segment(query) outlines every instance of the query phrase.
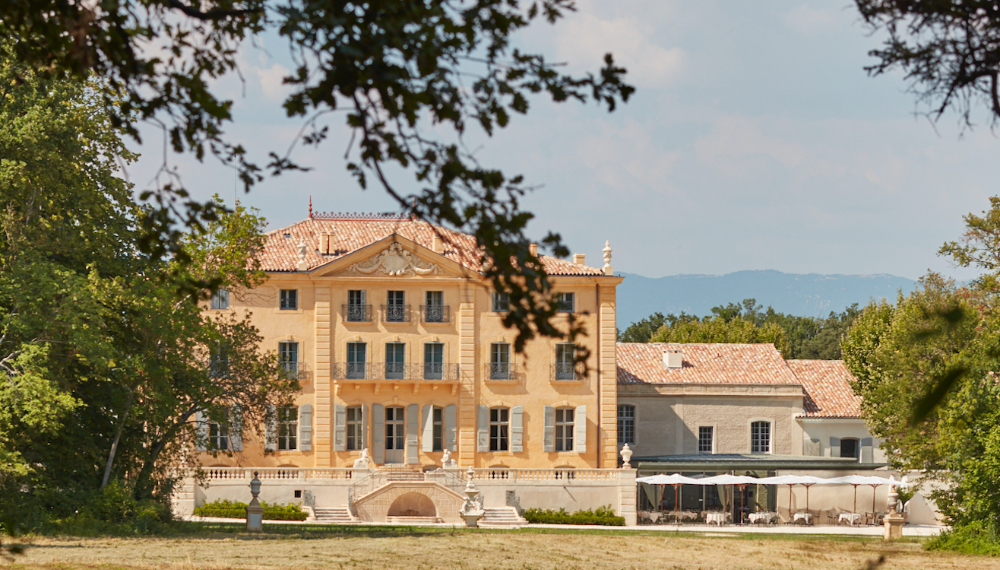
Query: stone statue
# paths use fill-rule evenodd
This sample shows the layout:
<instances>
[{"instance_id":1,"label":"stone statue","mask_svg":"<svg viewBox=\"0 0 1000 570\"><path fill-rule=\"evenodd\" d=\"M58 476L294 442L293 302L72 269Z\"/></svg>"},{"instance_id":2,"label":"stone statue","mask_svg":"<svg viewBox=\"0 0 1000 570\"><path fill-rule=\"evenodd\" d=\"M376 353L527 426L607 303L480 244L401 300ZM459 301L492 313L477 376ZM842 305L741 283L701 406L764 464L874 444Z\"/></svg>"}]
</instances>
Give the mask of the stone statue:
<instances>
[{"instance_id":1,"label":"stone statue","mask_svg":"<svg viewBox=\"0 0 1000 570\"><path fill-rule=\"evenodd\" d=\"M361 450L360 457L353 463L353 468L358 469L370 469L370 460L367 447Z\"/></svg>"},{"instance_id":2,"label":"stone statue","mask_svg":"<svg viewBox=\"0 0 1000 570\"><path fill-rule=\"evenodd\" d=\"M442 468L453 468L457 467L457 463L451 456L450 450L445 449L442 456Z\"/></svg>"},{"instance_id":3,"label":"stone statue","mask_svg":"<svg viewBox=\"0 0 1000 570\"><path fill-rule=\"evenodd\" d=\"M612 249L610 246L610 242L606 240L606 245L603 250L603 254L604 262L603 271L605 275L613 275L613 268L610 263L612 258Z\"/></svg>"},{"instance_id":4,"label":"stone statue","mask_svg":"<svg viewBox=\"0 0 1000 570\"><path fill-rule=\"evenodd\" d=\"M308 265L306 261L306 256L307 246L303 238L298 245L298 262L296 267L298 271L305 271L308 269Z\"/></svg>"}]
</instances>

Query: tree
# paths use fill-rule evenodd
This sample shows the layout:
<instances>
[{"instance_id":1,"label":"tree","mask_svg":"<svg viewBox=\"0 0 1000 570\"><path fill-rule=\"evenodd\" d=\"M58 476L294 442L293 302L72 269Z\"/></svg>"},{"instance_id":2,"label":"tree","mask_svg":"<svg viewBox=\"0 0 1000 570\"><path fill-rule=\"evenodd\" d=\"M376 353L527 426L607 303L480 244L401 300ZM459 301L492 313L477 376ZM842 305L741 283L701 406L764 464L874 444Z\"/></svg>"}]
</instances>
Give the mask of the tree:
<instances>
[{"instance_id":1,"label":"tree","mask_svg":"<svg viewBox=\"0 0 1000 570\"><path fill-rule=\"evenodd\" d=\"M200 414L219 417L222 410L238 409L244 428L261 436L266 414L298 389L297 379L281 373L275 355L260 350L260 335L249 323L249 314L230 314L216 320L206 317L196 303L198 296L179 296L176 281L209 280L238 293L259 283L263 276L252 262L263 246L262 219L241 207L181 239L188 262L139 254L138 218L143 214L132 198L130 185L117 177L118 161L132 159L96 96L92 84L49 79L10 59L0 60L0 230L0 390L0 517L30 522L37 514L60 516L71 513L111 479L121 482L135 497L164 499L197 434L195 422ZM219 374L209 365L224 346L226 374Z\"/></svg>"},{"instance_id":2,"label":"tree","mask_svg":"<svg viewBox=\"0 0 1000 570\"><path fill-rule=\"evenodd\" d=\"M728 321L719 315L712 318L699 321L681 322L672 326L664 326L652 338L652 342L701 343L772 343L788 359L789 346L783 328L770 322L760 326L739 316Z\"/></svg>"},{"instance_id":3,"label":"tree","mask_svg":"<svg viewBox=\"0 0 1000 570\"><path fill-rule=\"evenodd\" d=\"M962 241L946 243L939 251L962 265L979 267L985 272L966 288L932 273L922 279L918 291L898 298L895 307L884 302L867 306L849 330L843 344L844 361L857 379L855 390L862 398L862 411L874 435L885 439L884 446L892 463L900 468L921 469L946 483L935 495L939 507L957 529L984 531L987 538L996 543L1000 534L1000 496L995 483L1000 474L1000 367L1000 316L997 312L996 266L997 242L992 237L1000 219L1000 200L991 199L992 208L982 216L966 215L967 230Z\"/></svg>"},{"instance_id":4,"label":"tree","mask_svg":"<svg viewBox=\"0 0 1000 570\"><path fill-rule=\"evenodd\" d=\"M292 144L319 145L329 133L323 116L341 109L352 136L346 167L364 189L373 177L409 214L474 234L486 262L485 274L498 289L510 292L512 309L503 323L517 330L516 349L535 336L563 337L566 333L551 322L558 312L549 282L524 232L532 214L520 210L520 199L529 188L521 176L511 176L482 165L460 142L471 125L488 135L508 125L513 115L527 113L532 95L545 94L555 102L593 100L612 110L633 92L609 53L600 72L576 77L559 72L559 65L512 47L511 36L541 18L551 24L575 8L572 0L535 0L523 7L514 0L436 0L428 2L376 0L360 3L341 0L218 0L208 3L169 0L21 1L5 5L0 34L15 39L10 48L16 59L58 77L97 74L104 81L94 84L114 125L138 140L137 120L161 123L175 152L190 152L201 161L209 153L237 169L246 189L266 175L304 168L287 153L271 152L266 165L252 161L243 146L226 138L224 129L231 120L232 101L220 99L212 89L213 80L236 70L239 47L269 29L286 39L296 68L283 80L294 90L282 104L288 116L304 121L302 135ZM140 218L146 233L139 246L155 256L168 252L184 260L178 218L193 228L218 217L218 204L191 201L180 179L165 167L166 183L142 195L157 203ZM410 192L390 181L386 169L391 165L412 170L419 189ZM557 234L549 233L540 243L558 256L569 255ZM578 323L570 322L569 339L583 331ZM191 283L192 290L211 284ZM455 132L451 140L439 133Z\"/></svg>"},{"instance_id":5,"label":"tree","mask_svg":"<svg viewBox=\"0 0 1000 570\"><path fill-rule=\"evenodd\" d=\"M782 329L786 348L783 352L786 358L835 360L841 358L840 342L847 329L860 313L857 303L839 313L831 312L827 318L801 317L779 313L769 306L766 310L753 299L749 298L739 303L731 303L711 308L714 316L701 318L683 313L679 315L655 313L649 317L631 325L619 335L619 342L650 342L658 331L685 328L685 336L698 327L690 323L708 323L718 319L722 322L714 324L718 338L742 338L740 331L751 330L746 327L748 323L761 330L765 327L772 332L774 324ZM737 319L741 321L731 326L733 332L724 332L725 328L722 324L728 324ZM748 333L751 339L758 333ZM696 334L701 338L708 332ZM699 341L700 342L729 342L721 341Z\"/></svg>"},{"instance_id":6,"label":"tree","mask_svg":"<svg viewBox=\"0 0 1000 570\"><path fill-rule=\"evenodd\" d=\"M989 111L990 122L994 124L1000 119L1000 87L997 82L1000 71L1000 9L995 2L980 0L947 0L928 2L905 0L855 0L862 17L873 32L884 31L889 35L882 48L869 52L879 61L866 69L873 75L883 74L898 68L902 69L913 93L928 107L928 114L936 119L949 109L957 111L969 127L973 124L973 111L982 103Z\"/></svg>"}]
</instances>

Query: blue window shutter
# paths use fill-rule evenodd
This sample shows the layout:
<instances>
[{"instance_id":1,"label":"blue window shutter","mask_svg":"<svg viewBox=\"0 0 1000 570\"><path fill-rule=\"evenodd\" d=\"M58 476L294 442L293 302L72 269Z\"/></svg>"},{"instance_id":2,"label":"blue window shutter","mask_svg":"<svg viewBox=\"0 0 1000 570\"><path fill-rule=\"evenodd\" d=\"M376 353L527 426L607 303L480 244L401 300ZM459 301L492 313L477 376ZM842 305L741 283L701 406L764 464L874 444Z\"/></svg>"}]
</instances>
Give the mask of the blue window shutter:
<instances>
[{"instance_id":1,"label":"blue window shutter","mask_svg":"<svg viewBox=\"0 0 1000 570\"><path fill-rule=\"evenodd\" d=\"M311 423L312 407L310 404L303 404L299 409L298 418L299 416L299 445L301 451L311 451L311 441L312 427Z\"/></svg>"},{"instance_id":2,"label":"blue window shutter","mask_svg":"<svg viewBox=\"0 0 1000 570\"><path fill-rule=\"evenodd\" d=\"M385 409L383 405L377 404L373 404L372 409L372 428L373 432L371 456L374 463L379 464L384 464L385 448L385 428L384 424L385 418Z\"/></svg>"},{"instance_id":3,"label":"blue window shutter","mask_svg":"<svg viewBox=\"0 0 1000 570\"><path fill-rule=\"evenodd\" d=\"M445 444L445 448L452 452L457 452L457 405L449 405L445 407L444 414Z\"/></svg>"},{"instance_id":4,"label":"blue window shutter","mask_svg":"<svg viewBox=\"0 0 1000 570\"><path fill-rule=\"evenodd\" d=\"M511 409L511 452L515 453L519 453L523 452L523 406L516 406Z\"/></svg>"}]
</instances>

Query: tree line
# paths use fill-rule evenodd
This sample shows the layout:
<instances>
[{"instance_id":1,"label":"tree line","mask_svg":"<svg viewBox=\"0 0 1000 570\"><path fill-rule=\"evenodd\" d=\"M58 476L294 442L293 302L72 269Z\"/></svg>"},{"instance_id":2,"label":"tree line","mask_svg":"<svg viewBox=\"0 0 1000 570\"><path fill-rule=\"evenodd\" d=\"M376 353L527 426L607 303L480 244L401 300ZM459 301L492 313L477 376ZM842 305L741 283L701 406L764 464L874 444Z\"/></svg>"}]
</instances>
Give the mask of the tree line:
<instances>
[{"instance_id":1,"label":"tree line","mask_svg":"<svg viewBox=\"0 0 1000 570\"><path fill-rule=\"evenodd\" d=\"M618 332L618 342L741 343L773 343L786 359L816 359L833 360L841 358L840 342L848 329L861 312L857 303L838 313L833 311L826 317L803 317L777 312L769 305L766 310L755 299L749 298L741 302L713 307L710 315L700 317L686 313L662 315L659 311Z\"/></svg>"},{"instance_id":2,"label":"tree line","mask_svg":"<svg viewBox=\"0 0 1000 570\"><path fill-rule=\"evenodd\" d=\"M132 185L120 177L120 165L137 159L122 142L121 129L110 120L94 82L53 79L0 52L0 461L0 516L33 530L64 523L90 528L104 521L142 520L146 528L169 519L169 497L176 480L197 470L199 461L189 453L200 432L195 419L202 417L226 424L236 408L244 429L259 435L266 416L298 390L298 380L282 373L276 355L258 349L261 337L246 315L230 311L211 318L199 308L210 292L185 285L205 282L238 296L264 281L256 259L263 246L263 219L247 208L221 211L177 237L183 256L143 253L141 219L149 210L135 201Z\"/></svg>"}]
</instances>

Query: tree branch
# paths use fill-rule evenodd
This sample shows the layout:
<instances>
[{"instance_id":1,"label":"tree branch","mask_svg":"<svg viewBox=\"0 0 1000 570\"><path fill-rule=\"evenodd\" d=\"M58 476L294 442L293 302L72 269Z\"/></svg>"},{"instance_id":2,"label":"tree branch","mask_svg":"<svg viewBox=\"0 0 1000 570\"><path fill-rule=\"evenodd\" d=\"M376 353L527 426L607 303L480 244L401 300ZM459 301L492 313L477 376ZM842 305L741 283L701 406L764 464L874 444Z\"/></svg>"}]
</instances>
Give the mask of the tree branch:
<instances>
[{"instance_id":1,"label":"tree branch","mask_svg":"<svg viewBox=\"0 0 1000 570\"><path fill-rule=\"evenodd\" d=\"M204 21L215 21L235 17L240 17L263 12L263 8L259 8L232 10L213 9L203 12L192 7L184 4L178 0L166 0L167 5L172 8L180 11L186 15Z\"/></svg>"}]
</instances>

